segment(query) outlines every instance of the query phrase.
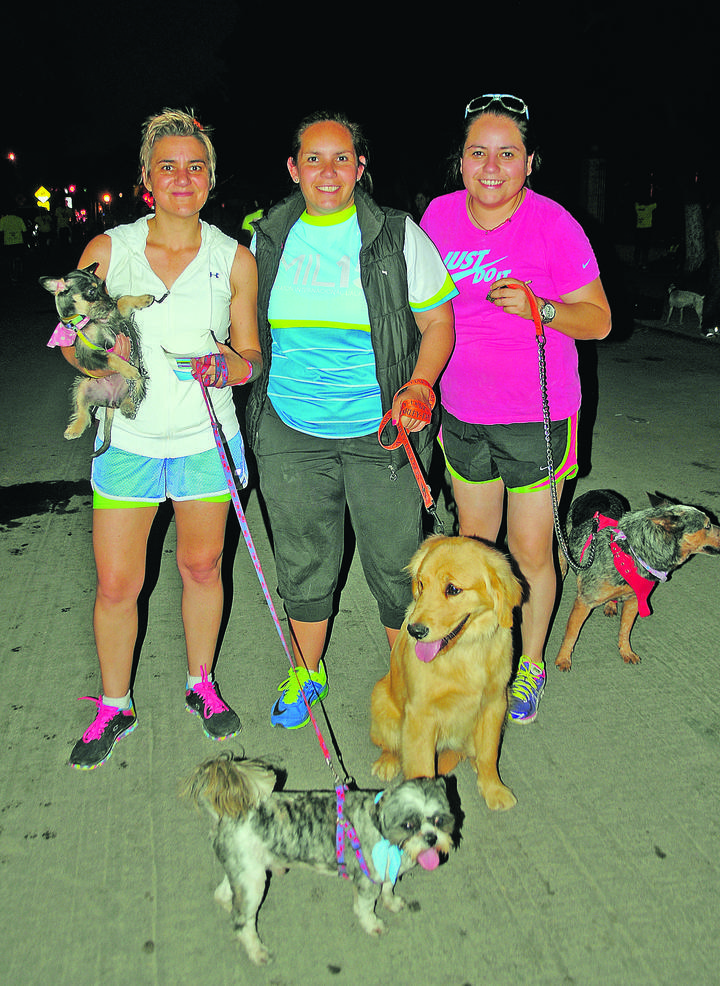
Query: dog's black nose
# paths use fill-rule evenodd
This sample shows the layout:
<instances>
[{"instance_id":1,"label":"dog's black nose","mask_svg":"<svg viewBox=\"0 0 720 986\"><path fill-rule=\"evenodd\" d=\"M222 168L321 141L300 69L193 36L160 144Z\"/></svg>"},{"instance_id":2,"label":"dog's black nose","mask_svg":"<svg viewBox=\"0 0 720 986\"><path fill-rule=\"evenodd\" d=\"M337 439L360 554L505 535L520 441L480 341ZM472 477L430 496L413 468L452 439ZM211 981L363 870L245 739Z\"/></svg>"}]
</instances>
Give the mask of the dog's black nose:
<instances>
[{"instance_id":1,"label":"dog's black nose","mask_svg":"<svg viewBox=\"0 0 720 986\"><path fill-rule=\"evenodd\" d=\"M426 835L425 839L426 845L430 848L434 847L437 841L437 835L435 832L431 832Z\"/></svg>"},{"instance_id":2,"label":"dog's black nose","mask_svg":"<svg viewBox=\"0 0 720 986\"><path fill-rule=\"evenodd\" d=\"M420 623L416 623L407 625L408 632L414 639L419 640L423 639L429 634L429 628L427 625Z\"/></svg>"}]
</instances>

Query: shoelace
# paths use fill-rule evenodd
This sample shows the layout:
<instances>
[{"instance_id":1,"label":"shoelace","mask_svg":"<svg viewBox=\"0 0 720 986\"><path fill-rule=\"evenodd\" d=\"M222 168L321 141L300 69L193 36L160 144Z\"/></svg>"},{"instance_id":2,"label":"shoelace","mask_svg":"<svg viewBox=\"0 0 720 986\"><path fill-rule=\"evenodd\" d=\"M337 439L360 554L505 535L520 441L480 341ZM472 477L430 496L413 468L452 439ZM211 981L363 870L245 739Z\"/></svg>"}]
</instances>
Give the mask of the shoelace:
<instances>
[{"instance_id":1,"label":"shoelace","mask_svg":"<svg viewBox=\"0 0 720 986\"><path fill-rule=\"evenodd\" d=\"M278 691L282 692L287 691L286 700L290 700L288 704L293 704L299 697L301 691L308 685L314 686L317 689L318 693L322 691L323 686L321 682L316 681L311 677L311 673L303 668L295 671L283 682L278 687ZM307 698L313 697L306 693Z\"/></svg>"},{"instance_id":2,"label":"shoelace","mask_svg":"<svg viewBox=\"0 0 720 986\"><path fill-rule=\"evenodd\" d=\"M100 738L105 729L111 720L121 711L117 707L113 707L105 704L100 699L93 696L86 696L77 700L89 700L96 704L98 711L95 719L83 735L83 741L87 743Z\"/></svg>"},{"instance_id":3,"label":"shoelace","mask_svg":"<svg viewBox=\"0 0 720 986\"><path fill-rule=\"evenodd\" d=\"M222 700L216 692L214 683L210 681L207 672L206 665L201 665L201 671L202 679L200 683L194 686L193 689L203 700L205 706L203 714L206 719L215 714L228 711L228 707Z\"/></svg>"},{"instance_id":4,"label":"shoelace","mask_svg":"<svg viewBox=\"0 0 720 986\"><path fill-rule=\"evenodd\" d=\"M523 699L527 699L534 695L538 688L544 680L544 673L537 677L529 669L521 669L518 673L512 690Z\"/></svg>"}]
</instances>

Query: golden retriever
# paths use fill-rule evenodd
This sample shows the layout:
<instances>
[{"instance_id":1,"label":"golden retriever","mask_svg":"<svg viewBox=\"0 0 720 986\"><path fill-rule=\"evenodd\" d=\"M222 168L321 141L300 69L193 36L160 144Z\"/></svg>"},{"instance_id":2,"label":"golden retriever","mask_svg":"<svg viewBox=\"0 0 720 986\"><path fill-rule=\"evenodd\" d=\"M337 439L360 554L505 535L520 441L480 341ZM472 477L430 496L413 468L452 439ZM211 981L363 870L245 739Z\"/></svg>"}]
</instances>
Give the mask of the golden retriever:
<instances>
[{"instance_id":1,"label":"golden retriever","mask_svg":"<svg viewBox=\"0 0 720 986\"><path fill-rule=\"evenodd\" d=\"M406 779L448 773L465 757L470 759L477 774L478 787L490 809L508 809L516 803L515 795L499 779L497 764L501 736L507 712L507 687L512 671L512 633L514 609L523 602L524 589L507 557L488 543L477 538L434 536L426 540L407 565L412 578L413 601L392 649L389 673L374 686L371 701L371 740L383 751L371 771L383 780L392 780L401 770Z\"/></svg>"}]
</instances>

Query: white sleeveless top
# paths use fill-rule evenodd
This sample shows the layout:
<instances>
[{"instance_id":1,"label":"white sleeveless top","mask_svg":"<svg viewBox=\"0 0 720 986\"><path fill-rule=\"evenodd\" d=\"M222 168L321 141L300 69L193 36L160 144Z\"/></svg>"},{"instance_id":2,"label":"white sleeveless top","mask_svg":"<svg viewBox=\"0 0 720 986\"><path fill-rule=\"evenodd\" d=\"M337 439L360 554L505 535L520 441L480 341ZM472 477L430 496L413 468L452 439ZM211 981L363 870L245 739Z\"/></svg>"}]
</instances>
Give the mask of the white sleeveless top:
<instances>
[{"instance_id":1,"label":"white sleeveless top","mask_svg":"<svg viewBox=\"0 0 720 986\"><path fill-rule=\"evenodd\" d=\"M148 231L148 216L133 223L107 230L112 242L111 258L106 283L110 296L153 294L156 304L134 313L148 379L147 392L135 419L131 421L116 411L112 429L112 445L126 451L157 458L184 456L214 448L215 441L200 385L194 380L179 380L163 351L198 356L217 351L211 332L223 343L229 338L231 289L230 274L238 243L213 226L201 221L202 246L196 256L175 282L169 292L150 266L144 253ZM228 440L240 431L232 397L232 387L222 389L208 388L213 405Z\"/></svg>"}]
</instances>

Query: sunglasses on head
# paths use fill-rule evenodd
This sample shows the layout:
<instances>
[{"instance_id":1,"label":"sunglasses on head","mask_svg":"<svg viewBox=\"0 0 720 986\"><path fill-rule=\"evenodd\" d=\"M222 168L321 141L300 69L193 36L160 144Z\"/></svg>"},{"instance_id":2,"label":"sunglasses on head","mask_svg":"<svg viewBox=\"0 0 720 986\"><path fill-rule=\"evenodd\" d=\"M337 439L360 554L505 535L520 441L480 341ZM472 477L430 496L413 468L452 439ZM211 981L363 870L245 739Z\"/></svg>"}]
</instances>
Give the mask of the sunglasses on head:
<instances>
[{"instance_id":1,"label":"sunglasses on head","mask_svg":"<svg viewBox=\"0 0 720 986\"><path fill-rule=\"evenodd\" d=\"M529 120L529 109L524 100L519 97L509 94L489 93L475 98L468 103L465 109L465 119L469 115L484 110L494 102L498 102L503 108L509 112L524 116Z\"/></svg>"}]
</instances>

